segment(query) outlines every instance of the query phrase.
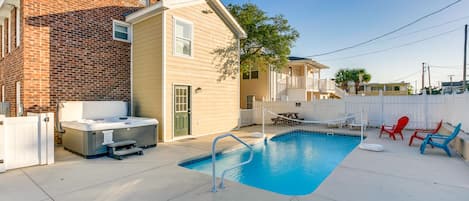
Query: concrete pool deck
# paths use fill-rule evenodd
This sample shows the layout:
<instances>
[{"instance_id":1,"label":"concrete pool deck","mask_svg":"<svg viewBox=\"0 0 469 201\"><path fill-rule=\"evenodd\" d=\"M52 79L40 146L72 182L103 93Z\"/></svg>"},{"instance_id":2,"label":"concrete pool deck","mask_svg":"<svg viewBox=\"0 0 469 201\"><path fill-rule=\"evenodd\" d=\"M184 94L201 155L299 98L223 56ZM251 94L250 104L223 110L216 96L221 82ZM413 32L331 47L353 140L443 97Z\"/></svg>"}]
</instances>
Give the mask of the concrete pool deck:
<instances>
[{"instance_id":1,"label":"concrete pool deck","mask_svg":"<svg viewBox=\"0 0 469 201\"><path fill-rule=\"evenodd\" d=\"M448 157L440 149L429 149L425 155L419 155L417 144L410 148L407 144L411 131L406 131L405 141L400 140L392 141L388 137L378 138L378 129L367 129L367 142L384 144L386 151L377 153L354 149L323 183L312 194L304 196L286 196L232 182L226 181L226 188L216 193L210 192L211 184L211 176L177 166L181 161L210 154L210 144L215 135L186 139L171 143L159 144L158 147L145 150L145 155L130 157L120 161L105 157L86 160L57 147L56 152L56 161L54 165L25 168L10 171L0 174L0 201L24 200L43 201L50 200L172 200L178 201L189 200L201 201L220 200L314 200L326 201L389 200L464 201L469 199L469 164L457 156ZM249 132L259 131L259 127L248 127L234 133L250 143L255 143L261 139L249 138ZM218 150L230 149L239 145L235 141L227 138L219 142L217 146ZM346 130L334 129L337 133L350 131ZM267 127L266 132L271 133L271 129Z\"/></svg>"}]
</instances>

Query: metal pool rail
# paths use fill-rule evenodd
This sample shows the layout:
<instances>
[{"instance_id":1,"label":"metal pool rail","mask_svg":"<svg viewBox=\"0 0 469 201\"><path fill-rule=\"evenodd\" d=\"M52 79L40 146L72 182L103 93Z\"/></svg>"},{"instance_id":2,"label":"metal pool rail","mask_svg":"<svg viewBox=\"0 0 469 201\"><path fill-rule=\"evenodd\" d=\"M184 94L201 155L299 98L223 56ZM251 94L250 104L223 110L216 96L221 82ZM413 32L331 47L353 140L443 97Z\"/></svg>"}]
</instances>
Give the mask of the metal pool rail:
<instances>
[{"instance_id":1,"label":"metal pool rail","mask_svg":"<svg viewBox=\"0 0 469 201\"><path fill-rule=\"evenodd\" d=\"M248 160L238 164L226 169L222 172L220 185L219 188L224 188L224 177L226 172L230 170L234 169L249 163L252 161L253 157L253 151L252 147L242 140L236 136L230 133L220 135L215 138L212 143L212 192L217 192L216 183L216 172L215 168L216 156L216 152L215 147L216 149L216 143L221 139L227 137L231 137L233 138L240 143L246 146L250 151L250 156Z\"/></svg>"}]
</instances>

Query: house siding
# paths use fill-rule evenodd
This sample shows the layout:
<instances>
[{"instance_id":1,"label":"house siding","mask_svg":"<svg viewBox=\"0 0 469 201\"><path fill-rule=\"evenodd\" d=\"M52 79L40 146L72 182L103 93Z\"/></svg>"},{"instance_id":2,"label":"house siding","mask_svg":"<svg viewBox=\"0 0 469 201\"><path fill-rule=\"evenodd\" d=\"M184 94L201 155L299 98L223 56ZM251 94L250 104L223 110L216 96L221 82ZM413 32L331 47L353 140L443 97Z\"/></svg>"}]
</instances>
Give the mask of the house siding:
<instances>
[{"instance_id":1,"label":"house siding","mask_svg":"<svg viewBox=\"0 0 469 201\"><path fill-rule=\"evenodd\" d=\"M242 109L246 109L247 107L247 97L251 95L255 96L255 97L257 101L261 101L265 97L267 100L269 97L269 83L268 70L259 70L258 77L258 79L242 79L242 75L240 75L241 79L240 88L241 92L240 101L241 105L240 105Z\"/></svg>"},{"instance_id":2,"label":"house siding","mask_svg":"<svg viewBox=\"0 0 469 201\"><path fill-rule=\"evenodd\" d=\"M224 79L225 75L220 71L220 67L224 65L224 61L219 60L220 56L215 51L221 49L226 49L231 58L238 57L238 48L228 49L237 45L237 40L234 34L225 23L208 4L204 3L189 6L181 8L171 9L166 11L166 52L167 58L166 63L166 120L165 131L166 139L173 139L173 86L177 84L186 84L192 86L192 108L191 113L192 117L191 134L195 136L200 135L226 132L236 127L239 119L239 76L232 77L228 76ZM173 55L173 16L193 23L193 54L191 58L182 57ZM195 93L195 88L201 88L200 92ZM204 11L212 10L212 12L204 12Z\"/></svg>"},{"instance_id":3,"label":"house siding","mask_svg":"<svg viewBox=\"0 0 469 201\"><path fill-rule=\"evenodd\" d=\"M159 133L162 133L162 117L163 119L162 90L162 41L163 37L162 32L162 15L160 14L133 25L133 46L132 48L133 70L132 74L133 78L133 113L137 116L155 118L160 120ZM162 135L159 135L160 140L162 140Z\"/></svg>"}]
</instances>

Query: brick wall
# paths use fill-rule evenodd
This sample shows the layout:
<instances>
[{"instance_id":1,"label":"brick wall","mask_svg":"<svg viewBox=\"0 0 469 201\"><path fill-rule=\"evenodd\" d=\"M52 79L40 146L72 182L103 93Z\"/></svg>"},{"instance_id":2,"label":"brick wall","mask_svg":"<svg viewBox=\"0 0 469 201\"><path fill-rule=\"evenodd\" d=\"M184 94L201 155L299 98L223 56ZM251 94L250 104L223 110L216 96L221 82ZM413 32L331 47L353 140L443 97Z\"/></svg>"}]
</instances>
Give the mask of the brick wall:
<instances>
[{"instance_id":1,"label":"brick wall","mask_svg":"<svg viewBox=\"0 0 469 201\"><path fill-rule=\"evenodd\" d=\"M10 116L16 116L16 82L20 81L23 87L24 70L23 72L23 46L17 47L16 44L16 8L11 10L11 34L12 35L11 42L11 48L9 53L8 48L8 42L9 44L8 35L8 19L4 19L4 23L5 33L4 37L0 40L0 46L2 40L5 41L4 57L0 59L0 88L3 84L5 87L5 96L6 102L10 102ZM1 51L1 46L0 47L0 53ZM1 31L0 34L1 37Z\"/></svg>"},{"instance_id":2,"label":"brick wall","mask_svg":"<svg viewBox=\"0 0 469 201\"><path fill-rule=\"evenodd\" d=\"M90 0L46 1L24 0L24 59L24 101L25 111L38 112L55 111L57 101L92 100L117 100L130 101L130 44L113 40L112 35L112 19L124 20L124 15L139 9L141 5L138 0Z\"/></svg>"}]
</instances>

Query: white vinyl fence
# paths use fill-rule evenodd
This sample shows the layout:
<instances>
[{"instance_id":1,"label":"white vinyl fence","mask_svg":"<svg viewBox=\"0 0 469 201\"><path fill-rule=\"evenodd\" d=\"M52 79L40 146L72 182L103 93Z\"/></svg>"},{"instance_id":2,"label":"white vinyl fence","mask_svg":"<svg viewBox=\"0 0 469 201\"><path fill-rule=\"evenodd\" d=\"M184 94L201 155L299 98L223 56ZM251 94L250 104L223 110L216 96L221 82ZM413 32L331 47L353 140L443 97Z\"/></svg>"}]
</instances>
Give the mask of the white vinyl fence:
<instances>
[{"instance_id":1,"label":"white vinyl fence","mask_svg":"<svg viewBox=\"0 0 469 201\"><path fill-rule=\"evenodd\" d=\"M45 114L30 114L26 117L0 117L0 162L0 172L12 169L36 165L54 164L54 140L53 113L47 113Z\"/></svg>"},{"instance_id":2,"label":"white vinyl fence","mask_svg":"<svg viewBox=\"0 0 469 201\"><path fill-rule=\"evenodd\" d=\"M240 127L249 126L255 124L254 117L254 109L240 109L240 120L239 125Z\"/></svg>"},{"instance_id":3,"label":"white vinyl fence","mask_svg":"<svg viewBox=\"0 0 469 201\"><path fill-rule=\"evenodd\" d=\"M262 124L262 104L266 109L276 113L287 112L298 112L301 118L307 120L324 121L342 118L347 114L359 114L362 110L366 113L369 125L374 127L378 127L383 124L394 124L398 118L405 115L409 117L410 121L407 128L432 128L441 120L454 124L461 122L465 131L469 131L469 94L462 94L458 95L433 95L411 96L347 96L343 99L315 100L311 102L255 102L253 111L255 111L252 117L245 118L253 118L256 124ZM267 115L265 119L269 120L271 116Z\"/></svg>"}]
</instances>

